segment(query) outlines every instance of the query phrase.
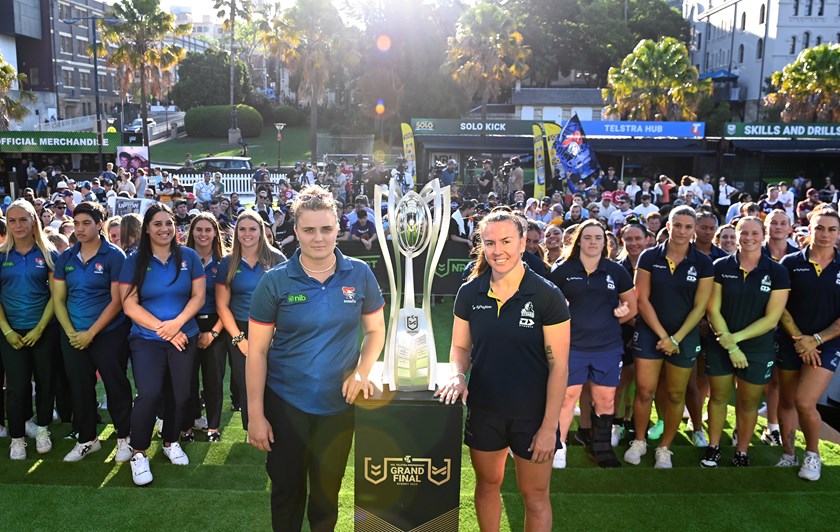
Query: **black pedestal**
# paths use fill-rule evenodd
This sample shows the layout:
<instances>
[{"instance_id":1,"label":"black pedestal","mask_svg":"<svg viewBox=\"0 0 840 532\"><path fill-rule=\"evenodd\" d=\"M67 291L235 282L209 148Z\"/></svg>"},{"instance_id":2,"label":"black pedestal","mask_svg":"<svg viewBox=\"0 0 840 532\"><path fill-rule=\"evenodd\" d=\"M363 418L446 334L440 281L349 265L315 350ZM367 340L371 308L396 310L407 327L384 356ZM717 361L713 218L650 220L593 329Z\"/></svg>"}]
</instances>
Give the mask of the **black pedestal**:
<instances>
[{"instance_id":1,"label":"black pedestal","mask_svg":"<svg viewBox=\"0 0 840 532\"><path fill-rule=\"evenodd\" d=\"M397 531L417 529L440 531L457 531L459 518L462 418L463 412L461 404L446 406L434 399L432 392L379 392L370 399L357 401L355 424L355 531Z\"/></svg>"}]
</instances>

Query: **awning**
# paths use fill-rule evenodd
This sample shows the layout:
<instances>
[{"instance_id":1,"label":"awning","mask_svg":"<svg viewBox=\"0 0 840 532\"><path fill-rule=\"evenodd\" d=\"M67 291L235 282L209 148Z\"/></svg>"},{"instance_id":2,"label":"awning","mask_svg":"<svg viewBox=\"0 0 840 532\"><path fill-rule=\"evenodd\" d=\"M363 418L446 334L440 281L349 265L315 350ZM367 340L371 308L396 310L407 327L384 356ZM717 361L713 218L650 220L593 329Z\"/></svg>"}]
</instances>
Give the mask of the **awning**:
<instances>
[{"instance_id":1,"label":"awning","mask_svg":"<svg viewBox=\"0 0 840 532\"><path fill-rule=\"evenodd\" d=\"M485 136L473 135L416 135L414 140L426 150L445 151L475 151L485 153L525 153L533 151L533 137L517 136L501 136L489 135Z\"/></svg>"},{"instance_id":2,"label":"awning","mask_svg":"<svg viewBox=\"0 0 840 532\"><path fill-rule=\"evenodd\" d=\"M712 71L699 75L699 79L711 79L716 82L731 81L737 81L739 77L738 75L724 69L720 69Z\"/></svg>"},{"instance_id":3,"label":"awning","mask_svg":"<svg viewBox=\"0 0 840 532\"><path fill-rule=\"evenodd\" d=\"M800 140L783 139L773 140L731 140L732 144L736 148L749 151L760 152L768 154L792 154L803 153L829 155L840 155L840 140L824 140L826 139Z\"/></svg>"},{"instance_id":4,"label":"awning","mask_svg":"<svg viewBox=\"0 0 840 532\"><path fill-rule=\"evenodd\" d=\"M714 154L714 150L706 149L700 140L692 139L619 139L592 138L588 139L596 153L633 154L658 154L674 156L690 156Z\"/></svg>"}]
</instances>

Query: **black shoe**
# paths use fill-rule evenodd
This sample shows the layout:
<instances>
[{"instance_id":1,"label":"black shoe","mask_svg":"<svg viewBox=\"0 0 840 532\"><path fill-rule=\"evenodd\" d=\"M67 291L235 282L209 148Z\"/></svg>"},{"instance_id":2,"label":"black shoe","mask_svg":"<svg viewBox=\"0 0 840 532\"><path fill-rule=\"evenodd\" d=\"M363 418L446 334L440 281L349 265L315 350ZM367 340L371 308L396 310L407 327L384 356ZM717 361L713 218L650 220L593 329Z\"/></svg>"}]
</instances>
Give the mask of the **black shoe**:
<instances>
[{"instance_id":1,"label":"black shoe","mask_svg":"<svg viewBox=\"0 0 840 532\"><path fill-rule=\"evenodd\" d=\"M207 435L207 441L215 443L220 442L221 438L219 432L208 432Z\"/></svg>"},{"instance_id":2,"label":"black shoe","mask_svg":"<svg viewBox=\"0 0 840 532\"><path fill-rule=\"evenodd\" d=\"M182 442L193 442L195 441L195 437L194 433L190 432L184 432L186 433L181 433L180 440Z\"/></svg>"},{"instance_id":3,"label":"black shoe","mask_svg":"<svg viewBox=\"0 0 840 532\"><path fill-rule=\"evenodd\" d=\"M750 461L747 453L742 453L736 451L733 457L732 462L733 467L750 467Z\"/></svg>"},{"instance_id":4,"label":"black shoe","mask_svg":"<svg viewBox=\"0 0 840 532\"><path fill-rule=\"evenodd\" d=\"M579 428L575 433L574 439L581 445L587 447L591 444L591 428Z\"/></svg>"},{"instance_id":5,"label":"black shoe","mask_svg":"<svg viewBox=\"0 0 840 532\"><path fill-rule=\"evenodd\" d=\"M63 438L69 440L77 441L79 436L77 431L72 430Z\"/></svg>"},{"instance_id":6,"label":"black shoe","mask_svg":"<svg viewBox=\"0 0 840 532\"><path fill-rule=\"evenodd\" d=\"M233 412L241 412L241 406L237 404L232 404L231 408Z\"/></svg>"},{"instance_id":7,"label":"black shoe","mask_svg":"<svg viewBox=\"0 0 840 532\"><path fill-rule=\"evenodd\" d=\"M721 454L719 446L713 446L709 445L706 449L704 457L700 462L700 466L703 468L716 468L721 460Z\"/></svg>"}]
</instances>

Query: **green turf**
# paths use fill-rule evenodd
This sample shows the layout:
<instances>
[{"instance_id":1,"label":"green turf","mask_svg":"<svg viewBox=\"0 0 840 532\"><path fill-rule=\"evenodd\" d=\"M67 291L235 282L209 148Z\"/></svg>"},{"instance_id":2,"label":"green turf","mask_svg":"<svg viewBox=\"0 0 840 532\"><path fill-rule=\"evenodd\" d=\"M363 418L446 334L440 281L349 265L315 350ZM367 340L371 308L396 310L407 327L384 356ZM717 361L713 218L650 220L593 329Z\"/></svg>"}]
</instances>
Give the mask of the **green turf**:
<instances>
[{"instance_id":1,"label":"green turf","mask_svg":"<svg viewBox=\"0 0 840 532\"><path fill-rule=\"evenodd\" d=\"M183 137L150 146L150 157L153 162L180 164L185 160L186 153L191 153L194 160L206 156L210 153L217 155L241 156L241 147L228 145L226 139L214 138ZM281 159L282 165L291 165L298 161L308 160L311 156L309 128L299 126L284 128L281 150ZM248 148L248 153L255 166L266 161L271 168L277 165L277 149L276 130L272 124L263 128L261 135L256 138L247 138Z\"/></svg>"},{"instance_id":2,"label":"green turf","mask_svg":"<svg viewBox=\"0 0 840 532\"><path fill-rule=\"evenodd\" d=\"M111 425L100 425L103 449L76 464L61 462L74 443L61 438L71 429L67 424L52 424L54 451L42 457L35 453L34 442L29 441L29 460L11 463L6 450L9 439L0 439L0 530L150 530L173 527L185 530L269 530L268 482L262 453L245 444L240 417L226 402L222 420L223 442L209 445L200 432L197 442L184 445L192 463L185 467L174 467L162 456L160 440L154 439L150 452L155 483L142 489L132 485L129 465L113 462L115 436ZM570 446L567 470L553 471L551 493L555 530L779 530L786 529L835 530L837 520L834 502L840 494L840 447L827 443L822 444L823 477L813 484L796 478L796 469L777 469L773 467L781 451L753 440L750 455L753 467L739 470L726 465L733 451L729 437L734 418L732 409L723 441L723 466L716 470L703 470L697 465L703 451L690 446L687 433L681 431L674 443L673 471L653 470L653 441L640 466L608 470L597 469L581 446ZM502 530L522 531L524 507L517 490L512 460L508 460L502 491ZM461 530L478 531L472 499L475 478L466 448L462 448L461 503ZM440 360L448 358L452 298L432 309ZM339 531L353 530L353 452L340 494ZM800 438L797 447L801 458L803 443Z\"/></svg>"}]
</instances>

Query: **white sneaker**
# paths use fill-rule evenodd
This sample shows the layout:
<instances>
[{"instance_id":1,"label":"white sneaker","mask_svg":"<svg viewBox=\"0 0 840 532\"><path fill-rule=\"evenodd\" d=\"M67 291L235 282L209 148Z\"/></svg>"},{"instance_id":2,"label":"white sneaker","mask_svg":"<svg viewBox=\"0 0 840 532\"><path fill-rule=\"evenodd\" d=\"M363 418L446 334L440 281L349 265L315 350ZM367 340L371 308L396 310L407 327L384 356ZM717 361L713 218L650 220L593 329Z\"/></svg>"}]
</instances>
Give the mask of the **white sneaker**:
<instances>
[{"instance_id":1,"label":"white sneaker","mask_svg":"<svg viewBox=\"0 0 840 532\"><path fill-rule=\"evenodd\" d=\"M624 427L620 425L612 425L611 432L611 446L616 447L619 445L620 441L624 434Z\"/></svg>"},{"instance_id":2,"label":"white sneaker","mask_svg":"<svg viewBox=\"0 0 840 532\"><path fill-rule=\"evenodd\" d=\"M55 422L59 421L60 419L60 418L56 410L54 409L53 408L52 420Z\"/></svg>"},{"instance_id":3,"label":"white sneaker","mask_svg":"<svg viewBox=\"0 0 840 532\"><path fill-rule=\"evenodd\" d=\"M36 450L38 454L45 454L50 452L52 448L52 443L50 437L50 433L47 427L39 427L35 438L36 440Z\"/></svg>"},{"instance_id":4,"label":"white sneaker","mask_svg":"<svg viewBox=\"0 0 840 532\"><path fill-rule=\"evenodd\" d=\"M193 430L207 431L208 427L208 423L205 416L201 416L201 417L194 420Z\"/></svg>"},{"instance_id":5,"label":"white sneaker","mask_svg":"<svg viewBox=\"0 0 840 532\"><path fill-rule=\"evenodd\" d=\"M27 444L24 440L24 438L12 438L10 448L10 460L25 460L27 456L26 449Z\"/></svg>"},{"instance_id":6,"label":"white sneaker","mask_svg":"<svg viewBox=\"0 0 840 532\"><path fill-rule=\"evenodd\" d=\"M799 466L798 458L794 455L782 454L780 459L775 466L776 467L786 468Z\"/></svg>"},{"instance_id":7,"label":"white sneaker","mask_svg":"<svg viewBox=\"0 0 840 532\"><path fill-rule=\"evenodd\" d=\"M31 419L25 422L25 436L28 438L35 439L37 435L38 428L39 428L37 424Z\"/></svg>"},{"instance_id":8,"label":"white sneaker","mask_svg":"<svg viewBox=\"0 0 840 532\"><path fill-rule=\"evenodd\" d=\"M153 434L157 436L158 438L162 438L162 436L163 420L159 418L156 418L156 422L155 422L153 430Z\"/></svg>"},{"instance_id":9,"label":"white sneaker","mask_svg":"<svg viewBox=\"0 0 840 532\"><path fill-rule=\"evenodd\" d=\"M8 437L8 429L4 426L0 425L0 437Z\"/></svg>"},{"instance_id":10,"label":"white sneaker","mask_svg":"<svg viewBox=\"0 0 840 532\"><path fill-rule=\"evenodd\" d=\"M118 463L123 463L129 461L132 457L133 451L129 444L129 438L118 438L117 441L115 460Z\"/></svg>"},{"instance_id":11,"label":"white sneaker","mask_svg":"<svg viewBox=\"0 0 840 532\"><path fill-rule=\"evenodd\" d=\"M799 471L798 476L803 479L811 481L819 480L821 471L822 462L818 454L810 451L806 451L803 463Z\"/></svg>"},{"instance_id":12,"label":"white sneaker","mask_svg":"<svg viewBox=\"0 0 840 532\"><path fill-rule=\"evenodd\" d=\"M758 411L758 415L763 417L767 417L767 406L766 401Z\"/></svg>"},{"instance_id":13,"label":"white sneaker","mask_svg":"<svg viewBox=\"0 0 840 532\"><path fill-rule=\"evenodd\" d=\"M170 460L173 465L189 465L189 458L184 452L179 443L175 442L172 442L169 447L163 447L163 453Z\"/></svg>"},{"instance_id":14,"label":"white sneaker","mask_svg":"<svg viewBox=\"0 0 840 532\"><path fill-rule=\"evenodd\" d=\"M733 429L732 434L732 443L733 447L737 447L738 443L737 427Z\"/></svg>"},{"instance_id":15,"label":"white sneaker","mask_svg":"<svg viewBox=\"0 0 840 532\"><path fill-rule=\"evenodd\" d=\"M644 441L634 439L630 443L628 448L623 457L624 461L633 465L637 465L641 462L641 457L645 455L647 451L647 443Z\"/></svg>"},{"instance_id":16,"label":"white sneaker","mask_svg":"<svg viewBox=\"0 0 840 532\"><path fill-rule=\"evenodd\" d=\"M566 469L567 461L566 457L567 453L567 449L564 444L563 447L555 451L555 453L552 464L552 469Z\"/></svg>"},{"instance_id":17,"label":"white sneaker","mask_svg":"<svg viewBox=\"0 0 840 532\"><path fill-rule=\"evenodd\" d=\"M673 453L666 447L657 447L655 451L655 469L672 469L672 462L671 457Z\"/></svg>"},{"instance_id":18,"label":"white sneaker","mask_svg":"<svg viewBox=\"0 0 840 532\"><path fill-rule=\"evenodd\" d=\"M76 462L81 460L91 453L101 449L101 445L100 440L96 439L89 442L83 443L76 443L74 447L63 459L66 462Z\"/></svg>"},{"instance_id":19,"label":"white sneaker","mask_svg":"<svg viewBox=\"0 0 840 532\"><path fill-rule=\"evenodd\" d=\"M133 457L130 460L133 481L136 485L141 486L146 485L152 482L153 478L152 474L150 470L148 457L140 453L135 453Z\"/></svg>"},{"instance_id":20,"label":"white sneaker","mask_svg":"<svg viewBox=\"0 0 840 532\"><path fill-rule=\"evenodd\" d=\"M573 410L573 414L574 416L579 417L581 414L581 412L579 404L576 404Z\"/></svg>"},{"instance_id":21,"label":"white sneaker","mask_svg":"<svg viewBox=\"0 0 840 532\"><path fill-rule=\"evenodd\" d=\"M709 446L708 442L703 431L701 430L699 431L694 431L692 435L692 444L696 447L704 448Z\"/></svg>"}]
</instances>

